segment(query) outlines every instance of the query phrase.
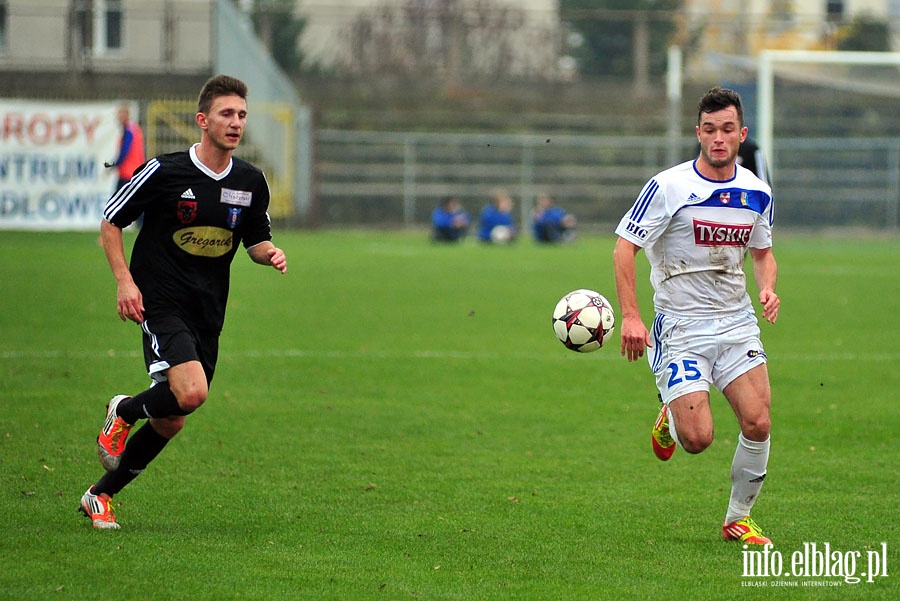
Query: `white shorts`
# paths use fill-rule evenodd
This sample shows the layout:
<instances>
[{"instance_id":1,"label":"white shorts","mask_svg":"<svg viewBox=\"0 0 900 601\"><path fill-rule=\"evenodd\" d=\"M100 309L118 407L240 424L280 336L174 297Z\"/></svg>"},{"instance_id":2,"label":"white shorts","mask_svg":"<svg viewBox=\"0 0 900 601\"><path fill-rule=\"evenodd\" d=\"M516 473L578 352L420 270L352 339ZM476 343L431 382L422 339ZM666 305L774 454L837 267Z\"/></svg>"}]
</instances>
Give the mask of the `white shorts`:
<instances>
[{"instance_id":1,"label":"white shorts","mask_svg":"<svg viewBox=\"0 0 900 601\"><path fill-rule=\"evenodd\" d=\"M674 318L659 314L655 318L651 332L654 346L647 355L650 366L655 375L662 401L667 404L671 401L688 393L699 391L709 392L711 385L720 391L742 374L768 361L762 345L756 316L750 310L723 318L698 320Z\"/></svg>"}]
</instances>

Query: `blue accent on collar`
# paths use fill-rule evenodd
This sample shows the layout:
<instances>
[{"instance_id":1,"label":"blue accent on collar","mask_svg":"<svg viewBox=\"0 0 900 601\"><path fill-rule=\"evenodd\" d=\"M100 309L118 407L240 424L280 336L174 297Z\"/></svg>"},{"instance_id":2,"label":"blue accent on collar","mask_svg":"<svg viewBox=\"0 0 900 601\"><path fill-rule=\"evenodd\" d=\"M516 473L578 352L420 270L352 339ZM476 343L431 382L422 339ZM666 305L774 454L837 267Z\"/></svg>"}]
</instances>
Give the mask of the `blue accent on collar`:
<instances>
[{"instance_id":1,"label":"blue accent on collar","mask_svg":"<svg viewBox=\"0 0 900 601\"><path fill-rule=\"evenodd\" d=\"M693 169L698 176L699 177L704 180L713 183L727 183L732 181L736 178L737 172L736 163L734 167L734 172L731 178L723 180L716 180L708 178L701 174L697 168L696 164L698 159L694 159L692 165Z\"/></svg>"}]
</instances>

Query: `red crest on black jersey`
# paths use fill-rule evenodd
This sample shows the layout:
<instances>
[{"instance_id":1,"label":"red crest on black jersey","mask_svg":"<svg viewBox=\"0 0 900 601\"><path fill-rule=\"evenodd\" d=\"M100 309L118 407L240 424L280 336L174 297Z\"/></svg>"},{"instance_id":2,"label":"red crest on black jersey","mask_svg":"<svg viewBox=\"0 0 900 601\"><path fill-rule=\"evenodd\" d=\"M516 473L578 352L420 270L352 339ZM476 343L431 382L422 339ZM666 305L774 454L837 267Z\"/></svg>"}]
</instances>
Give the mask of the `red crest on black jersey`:
<instances>
[{"instance_id":1,"label":"red crest on black jersey","mask_svg":"<svg viewBox=\"0 0 900 601\"><path fill-rule=\"evenodd\" d=\"M178 218L182 224L189 224L195 221L197 214L197 201L188 201L182 200L178 202Z\"/></svg>"}]
</instances>

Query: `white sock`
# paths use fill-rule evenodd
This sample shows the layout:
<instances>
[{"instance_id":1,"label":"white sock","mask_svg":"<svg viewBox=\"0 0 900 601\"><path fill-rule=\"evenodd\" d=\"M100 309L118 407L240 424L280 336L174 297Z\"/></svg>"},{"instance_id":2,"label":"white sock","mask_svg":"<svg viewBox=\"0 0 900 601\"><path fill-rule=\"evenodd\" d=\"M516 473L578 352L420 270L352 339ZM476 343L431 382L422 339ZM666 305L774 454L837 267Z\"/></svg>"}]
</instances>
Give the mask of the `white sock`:
<instances>
[{"instance_id":1,"label":"white sock","mask_svg":"<svg viewBox=\"0 0 900 601\"><path fill-rule=\"evenodd\" d=\"M770 446L770 439L760 442L747 440L741 432L733 460L731 472L732 485L731 496L725 520L727 525L748 515L760 491L765 478Z\"/></svg>"}]
</instances>

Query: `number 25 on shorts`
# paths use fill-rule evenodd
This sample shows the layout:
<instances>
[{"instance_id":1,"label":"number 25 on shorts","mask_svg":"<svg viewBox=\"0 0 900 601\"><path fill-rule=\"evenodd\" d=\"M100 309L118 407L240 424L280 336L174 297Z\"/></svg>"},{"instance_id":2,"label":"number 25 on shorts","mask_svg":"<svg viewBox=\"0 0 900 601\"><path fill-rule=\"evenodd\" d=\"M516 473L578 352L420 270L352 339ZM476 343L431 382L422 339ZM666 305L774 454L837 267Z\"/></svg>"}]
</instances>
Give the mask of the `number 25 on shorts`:
<instances>
[{"instance_id":1,"label":"number 25 on shorts","mask_svg":"<svg viewBox=\"0 0 900 601\"><path fill-rule=\"evenodd\" d=\"M668 387L670 388L679 384L685 381L695 381L701 379L701 373L697 367L697 360L684 359L680 363L676 362L670 363L666 369L670 371L670 376L668 380Z\"/></svg>"}]
</instances>

